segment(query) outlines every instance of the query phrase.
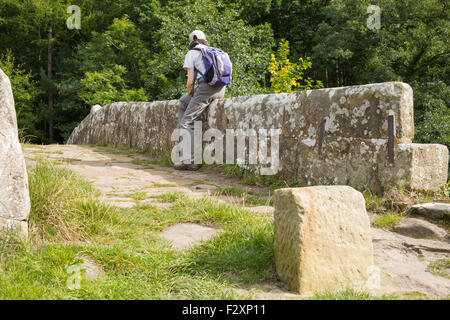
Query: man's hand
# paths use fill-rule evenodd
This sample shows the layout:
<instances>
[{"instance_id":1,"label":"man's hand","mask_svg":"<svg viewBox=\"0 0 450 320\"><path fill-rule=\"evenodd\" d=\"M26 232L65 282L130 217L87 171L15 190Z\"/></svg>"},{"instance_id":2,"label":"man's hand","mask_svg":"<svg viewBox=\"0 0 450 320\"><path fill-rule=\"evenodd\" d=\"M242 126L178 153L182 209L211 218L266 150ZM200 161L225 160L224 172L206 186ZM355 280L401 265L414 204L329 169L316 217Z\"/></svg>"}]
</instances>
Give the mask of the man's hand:
<instances>
[{"instance_id":1,"label":"man's hand","mask_svg":"<svg viewBox=\"0 0 450 320\"><path fill-rule=\"evenodd\" d=\"M186 82L187 94L189 95L191 94L194 87L194 70L192 69L186 68L187 74L187 84Z\"/></svg>"}]
</instances>

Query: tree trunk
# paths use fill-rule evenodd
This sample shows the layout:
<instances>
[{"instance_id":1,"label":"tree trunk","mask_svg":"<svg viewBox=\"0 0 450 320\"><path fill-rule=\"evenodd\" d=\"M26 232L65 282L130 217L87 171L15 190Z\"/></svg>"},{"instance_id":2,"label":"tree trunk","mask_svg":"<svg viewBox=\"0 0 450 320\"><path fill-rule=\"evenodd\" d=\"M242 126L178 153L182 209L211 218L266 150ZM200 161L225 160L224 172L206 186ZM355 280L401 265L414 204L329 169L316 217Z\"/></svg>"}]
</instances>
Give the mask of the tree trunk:
<instances>
[{"instance_id":1,"label":"tree trunk","mask_svg":"<svg viewBox=\"0 0 450 320\"><path fill-rule=\"evenodd\" d=\"M339 73L339 69L338 58L336 61L336 76L337 86L340 87L340 80Z\"/></svg>"},{"instance_id":2,"label":"tree trunk","mask_svg":"<svg viewBox=\"0 0 450 320\"><path fill-rule=\"evenodd\" d=\"M39 50L38 63L39 67L41 65L42 51L42 47L41 43L38 43L39 48L38 48ZM38 38L40 42L42 38L41 36L41 33L40 20L38 23Z\"/></svg>"},{"instance_id":3,"label":"tree trunk","mask_svg":"<svg viewBox=\"0 0 450 320\"><path fill-rule=\"evenodd\" d=\"M49 126L49 137L50 143L54 143L54 137L53 118L54 100L52 88L49 88L48 97L48 106L50 117L48 122ZM51 21L48 27L48 57L47 70L48 74L47 75L49 80L53 79L52 78L52 43L51 41L53 37L52 25Z\"/></svg>"}]
</instances>

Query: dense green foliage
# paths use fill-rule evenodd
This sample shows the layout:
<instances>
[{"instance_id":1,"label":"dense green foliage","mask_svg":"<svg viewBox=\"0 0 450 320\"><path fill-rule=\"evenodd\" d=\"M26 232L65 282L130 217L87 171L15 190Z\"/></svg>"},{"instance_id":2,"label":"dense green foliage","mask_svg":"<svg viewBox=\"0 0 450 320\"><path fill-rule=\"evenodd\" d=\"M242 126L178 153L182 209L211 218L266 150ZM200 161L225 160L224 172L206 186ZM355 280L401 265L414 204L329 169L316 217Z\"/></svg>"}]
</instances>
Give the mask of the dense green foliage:
<instances>
[{"instance_id":1,"label":"dense green foliage","mask_svg":"<svg viewBox=\"0 0 450 320\"><path fill-rule=\"evenodd\" d=\"M11 85L14 89L14 95L16 107L16 111L18 123L18 127L21 128L21 136L24 138L28 138L22 133L27 130L31 132L36 132L35 125L38 119L34 113L33 105L39 94L39 90L37 87L37 83L32 80L31 72L23 70L24 65L17 63L9 50L0 56L0 68L10 77Z\"/></svg>"},{"instance_id":2,"label":"dense green foliage","mask_svg":"<svg viewBox=\"0 0 450 320\"><path fill-rule=\"evenodd\" d=\"M325 87L392 81L406 81L414 88L415 101L416 141L421 142L432 142L450 145L449 74L449 13L448 2L439 0L184 0L177 1L157 0L76 0L0 0L0 65L12 79L19 118L19 125L25 135L34 135L37 142L64 141L94 103L105 104L115 101L149 100L178 98L184 91L186 75L181 66L188 46L188 34L194 29L204 30L211 45L228 51L233 62L235 75L227 94L233 96L279 91L279 88L271 87L269 68L272 54L277 53L280 40L285 39L290 43L289 60L297 62L301 58L312 64L304 72L303 77L321 81ZM68 5L77 4L81 9L81 30L69 30L66 25ZM368 21L373 13L367 11L370 4L381 8L380 29L368 28Z\"/></svg>"}]
</instances>

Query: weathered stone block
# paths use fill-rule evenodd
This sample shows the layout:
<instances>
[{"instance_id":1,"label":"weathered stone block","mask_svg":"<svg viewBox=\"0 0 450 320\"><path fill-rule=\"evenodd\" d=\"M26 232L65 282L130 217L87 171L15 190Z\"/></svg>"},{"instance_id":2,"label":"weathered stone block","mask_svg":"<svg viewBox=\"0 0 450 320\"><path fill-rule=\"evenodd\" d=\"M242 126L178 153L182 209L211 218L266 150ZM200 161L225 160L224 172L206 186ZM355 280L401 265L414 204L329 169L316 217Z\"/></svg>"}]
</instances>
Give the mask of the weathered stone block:
<instances>
[{"instance_id":1,"label":"weathered stone block","mask_svg":"<svg viewBox=\"0 0 450 320\"><path fill-rule=\"evenodd\" d=\"M307 145L317 145L318 135L322 120L325 120L325 129L327 136L334 135L341 137L368 139L386 139L388 135L388 116L393 115L395 119L395 138L400 143L410 143L414 136L413 97L413 90L408 84L399 82L390 82L373 84L302 91L290 93L285 93L239 97L215 101L209 107L209 126L221 129L230 128L283 128L283 135L297 138Z\"/></svg>"},{"instance_id":2,"label":"weathered stone block","mask_svg":"<svg viewBox=\"0 0 450 320\"><path fill-rule=\"evenodd\" d=\"M407 215L417 215L432 219L440 219L445 218L450 219L450 203L420 203L422 204L417 204L410 207L407 211Z\"/></svg>"},{"instance_id":3,"label":"weathered stone block","mask_svg":"<svg viewBox=\"0 0 450 320\"><path fill-rule=\"evenodd\" d=\"M431 190L436 191L447 182L448 162L448 150L445 145L433 144L420 144L413 143L409 144L399 144L395 150L395 159L393 163L385 162L380 162L378 166L379 170L379 176L381 184L385 186L393 185L408 186L413 189L420 190Z\"/></svg>"},{"instance_id":4,"label":"weathered stone block","mask_svg":"<svg viewBox=\"0 0 450 320\"><path fill-rule=\"evenodd\" d=\"M274 247L276 270L281 280L289 285L291 289L301 294L310 295L316 292L326 290L336 290L348 288L364 288L369 276L370 268L373 264L373 250L369 218L366 212L364 199L361 193L348 186L317 186L315 187L278 189L274 195L275 240Z\"/></svg>"},{"instance_id":5,"label":"weathered stone block","mask_svg":"<svg viewBox=\"0 0 450 320\"><path fill-rule=\"evenodd\" d=\"M170 139L172 132L176 127L177 121L177 100L172 100L168 101L142 102L130 103L118 102L99 108L92 109L90 114L75 128L67 142L69 144L87 144L106 143L118 146L125 146L142 150L149 149L159 151L170 151L173 145Z\"/></svg>"},{"instance_id":6,"label":"weathered stone block","mask_svg":"<svg viewBox=\"0 0 450 320\"><path fill-rule=\"evenodd\" d=\"M26 236L27 224L30 207L30 202L28 184L28 180L25 163L18 137L18 132L14 102L12 91L9 79L4 72L0 68L0 229L7 227L16 229L22 236Z\"/></svg>"}]
</instances>

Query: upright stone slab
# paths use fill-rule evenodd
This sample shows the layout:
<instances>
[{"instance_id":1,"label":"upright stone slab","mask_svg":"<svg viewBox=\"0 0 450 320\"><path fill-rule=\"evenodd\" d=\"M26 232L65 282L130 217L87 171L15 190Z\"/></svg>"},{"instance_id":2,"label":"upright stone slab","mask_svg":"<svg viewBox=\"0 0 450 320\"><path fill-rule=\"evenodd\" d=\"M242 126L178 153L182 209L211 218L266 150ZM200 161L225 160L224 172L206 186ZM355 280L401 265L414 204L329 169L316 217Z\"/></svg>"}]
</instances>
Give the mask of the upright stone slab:
<instances>
[{"instance_id":1,"label":"upright stone slab","mask_svg":"<svg viewBox=\"0 0 450 320\"><path fill-rule=\"evenodd\" d=\"M0 68L0 228L0 232L7 228L16 230L22 237L26 237L28 233L28 219L30 208L30 203L27 172L24 159L18 137L18 130L13 96L9 78L5 74Z\"/></svg>"},{"instance_id":2,"label":"upright stone slab","mask_svg":"<svg viewBox=\"0 0 450 320\"><path fill-rule=\"evenodd\" d=\"M365 202L362 194L349 186L318 186L314 187L278 189L274 194L275 240L274 247L276 270L281 280L289 285L292 290L304 295L308 295L326 290L336 290L350 288L365 288L373 262L373 250L369 219L365 207Z\"/></svg>"},{"instance_id":3,"label":"upright stone slab","mask_svg":"<svg viewBox=\"0 0 450 320\"><path fill-rule=\"evenodd\" d=\"M448 168L447 164L449 156L447 146L438 144L422 144L413 143L409 144L398 144L395 155L396 159L392 165L386 164L378 166L379 170L379 178L383 185L407 185L411 188L417 190L439 190L440 187L446 184Z\"/></svg>"}]
</instances>

